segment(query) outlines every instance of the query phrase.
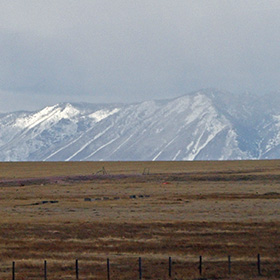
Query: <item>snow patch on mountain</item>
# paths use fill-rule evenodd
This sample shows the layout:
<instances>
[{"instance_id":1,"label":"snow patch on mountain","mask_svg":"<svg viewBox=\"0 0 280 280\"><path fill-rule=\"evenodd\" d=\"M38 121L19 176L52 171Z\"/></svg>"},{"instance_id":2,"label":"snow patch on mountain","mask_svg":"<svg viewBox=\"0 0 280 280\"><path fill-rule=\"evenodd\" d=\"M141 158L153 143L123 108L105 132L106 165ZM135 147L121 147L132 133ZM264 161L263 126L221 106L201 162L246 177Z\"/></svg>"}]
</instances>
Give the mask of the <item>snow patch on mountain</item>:
<instances>
[{"instance_id":1,"label":"snow patch on mountain","mask_svg":"<svg viewBox=\"0 0 280 280\"><path fill-rule=\"evenodd\" d=\"M104 119L120 111L120 109L118 108L116 108L112 110L99 110L89 115L89 117L95 120L95 122L99 122Z\"/></svg>"}]
</instances>

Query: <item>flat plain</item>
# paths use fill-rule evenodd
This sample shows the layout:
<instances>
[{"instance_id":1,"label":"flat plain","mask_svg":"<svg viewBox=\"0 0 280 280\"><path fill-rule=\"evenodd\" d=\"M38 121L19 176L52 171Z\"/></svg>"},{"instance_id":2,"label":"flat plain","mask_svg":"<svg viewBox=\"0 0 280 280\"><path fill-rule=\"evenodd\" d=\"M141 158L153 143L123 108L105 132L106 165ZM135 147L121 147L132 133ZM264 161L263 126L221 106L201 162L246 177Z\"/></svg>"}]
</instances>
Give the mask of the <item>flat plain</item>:
<instances>
[{"instance_id":1,"label":"flat plain","mask_svg":"<svg viewBox=\"0 0 280 280\"><path fill-rule=\"evenodd\" d=\"M142 279L280 279L280 160L269 161L213 161L179 162L42 162L0 163L0 280L12 279L12 262L15 261L15 280L44 279L44 260L47 260L47 279L76 279L75 260L79 259L79 279L107 279L107 259L110 258L110 279L139 279L139 256L142 260ZM257 262L258 253L261 257L261 275L258 275ZM199 273L199 256L202 256L202 274ZM172 271L169 277L169 257L172 257ZM228 256L231 256L231 270L229 275Z\"/></svg>"}]
</instances>

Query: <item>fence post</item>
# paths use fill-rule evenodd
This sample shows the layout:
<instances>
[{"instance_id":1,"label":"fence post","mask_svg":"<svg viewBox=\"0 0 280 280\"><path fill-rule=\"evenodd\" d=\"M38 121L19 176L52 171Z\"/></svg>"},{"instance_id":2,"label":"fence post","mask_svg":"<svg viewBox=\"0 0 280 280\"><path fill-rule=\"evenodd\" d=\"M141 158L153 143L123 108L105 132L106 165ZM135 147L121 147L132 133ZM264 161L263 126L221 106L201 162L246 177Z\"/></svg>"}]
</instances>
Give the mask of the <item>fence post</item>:
<instances>
[{"instance_id":1,"label":"fence post","mask_svg":"<svg viewBox=\"0 0 280 280\"><path fill-rule=\"evenodd\" d=\"M258 254L257 259L258 274L260 277L261 273L261 265L260 254Z\"/></svg>"},{"instance_id":2,"label":"fence post","mask_svg":"<svg viewBox=\"0 0 280 280\"><path fill-rule=\"evenodd\" d=\"M12 265L12 280L15 280L15 263L13 260Z\"/></svg>"},{"instance_id":3,"label":"fence post","mask_svg":"<svg viewBox=\"0 0 280 280\"><path fill-rule=\"evenodd\" d=\"M199 271L201 277L202 274L202 256L200 256L199 259Z\"/></svg>"},{"instance_id":4,"label":"fence post","mask_svg":"<svg viewBox=\"0 0 280 280\"><path fill-rule=\"evenodd\" d=\"M108 257L107 260L107 279L110 280L110 261Z\"/></svg>"},{"instance_id":5,"label":"fence post","mask_svg":"<svg viewBox=\"0 0 280 280\"><path fill-rule=\"evenodd\" d=\"M79 278L79 268L78 259L76 259L75 267L76 275L76 279L78 280Z\"/></svg>"},{"instance_id":6,"label":"fence post","mask_svg":"<svg viewBox=\"0 0 280 280\"><path fill-rule=\"evenodd\" d=\"M140 256L139 258L139 279L141 280L142 278L142 261Z\"/></svg>"},{"instance_id":7,"label":"fence post","mask_svg":"<svg viewBox=\"0 0 280 280\"><path fill-rule=\"evenodd\" d=\"M47 280L47 262L45 259L44 264L44 279Z\"/></svg>"},{"instance_id":8,"label":"fence post","mask_svg":"<svg viewBox=\"0 0 280 280\"><path fill-rule=\"evenodd\" d=\"M172 275L172 259L173 258L169 257L169 277L173 276Z\"/></svg>"},{"instance_id":9,"label":"fence post","mask_svg":"<svg viewBox=\"0 0 280 280\"><path fill-rule=\"evenodd\" d=\"M231 272L231 257L229 254L228 259L228 273L230 276Z\"/></svg>"}]
</instances>

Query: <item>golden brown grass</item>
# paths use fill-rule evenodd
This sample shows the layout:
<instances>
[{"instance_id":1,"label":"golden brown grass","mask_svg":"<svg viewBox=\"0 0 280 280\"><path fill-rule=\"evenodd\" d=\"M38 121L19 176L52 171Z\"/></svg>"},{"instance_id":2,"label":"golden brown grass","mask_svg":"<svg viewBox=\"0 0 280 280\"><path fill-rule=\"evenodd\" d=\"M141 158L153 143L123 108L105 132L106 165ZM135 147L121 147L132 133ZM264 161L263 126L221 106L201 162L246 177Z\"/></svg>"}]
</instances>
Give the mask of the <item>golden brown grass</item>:
<instances>
[{"instance_id":1,"label":"golden brown grass","mask_svg":"<svg viewBox=\"0 0 280 280\"><path fill-rule=\"evenodd\" d=\"M227 264L228 255L232 256L232 279L280 279L280 243L279 239L280 211L280 161L234 161L230 162L97 162L41 163L0 163L1 178L0 183L0 280L11 279L11 263L16 260L16 279L43 279L43 261L48 260L48 279L75 279L75 259L79 259L80 267L80 279L106 279L106 260L109 256L111 263L111 279L138 279L138 257L142 257L143 279L168 279L168 257L172 256L173 264L172 279L192 279L199 278L198 267L198 256L203 255L203 277L211 279L229 279ZM261 253L263 277L258 277L256 263L257 253ZM92 175L104 167L110 175L89 176L81 178L77 175ZM150 175L142 175L144 168L150 168ZM27 178L39 178L36 181L23 180ZM93 201L83 201L89 197ZM60 178L48 179L56 176Z\"/></svg>"},{"instance_id":2,"label":"golden brown grass","mask_svg":"<svg viewBox=\"0 0 280 280\"><path fill-rule=\"evenodd\" d=\"M0 178L30 178L34 177L79 175L86 175L98 172L100 170L104 167L110 174L142 174L145 168L149 169L151 173L169 173L216 172L228 172L249 173L260 173L279 174L280 166L280 160L268 160L266 161L198 161L192 162L184 161L168 162L170 161L154 162L0 162L0 169L1 171Z\"/></svg>"}]
</instances>

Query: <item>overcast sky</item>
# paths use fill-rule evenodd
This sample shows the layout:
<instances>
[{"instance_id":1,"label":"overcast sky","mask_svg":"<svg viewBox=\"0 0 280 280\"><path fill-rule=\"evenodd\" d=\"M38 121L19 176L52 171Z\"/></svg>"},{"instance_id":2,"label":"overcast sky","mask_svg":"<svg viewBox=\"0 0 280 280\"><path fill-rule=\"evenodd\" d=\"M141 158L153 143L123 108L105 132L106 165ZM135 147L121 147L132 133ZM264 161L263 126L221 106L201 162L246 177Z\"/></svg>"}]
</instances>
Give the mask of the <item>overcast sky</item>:
<instances>
[{"instance_id":1,"label":"overcast sky","mask_svg":"<svg viewBox=\"0 0 280 280\"><path fill-rule=\"evenodd\" d=\"M4 112L24 109L31 110L64 101L93 102L132 102L153 99L172 98L192 91L210 87L229 91L233 93L244 92L248 90L254 93L266 93L280 89L280 0L109 0L20 0L0 0L0 112Z\"/></svg>"}]
</instances>

